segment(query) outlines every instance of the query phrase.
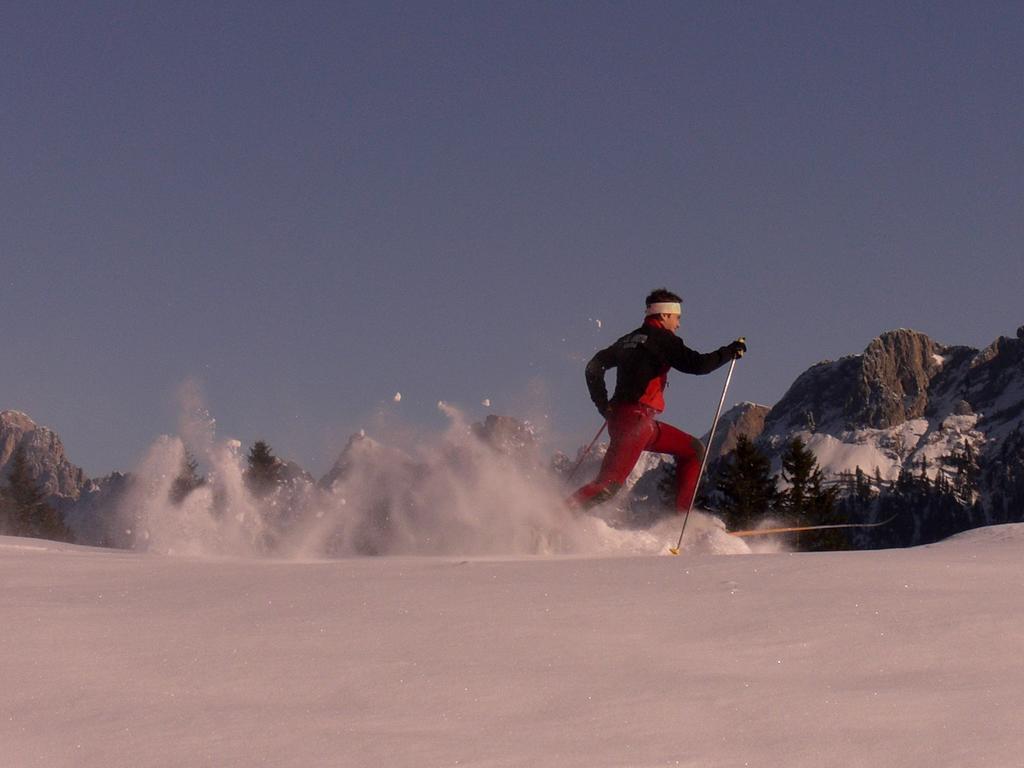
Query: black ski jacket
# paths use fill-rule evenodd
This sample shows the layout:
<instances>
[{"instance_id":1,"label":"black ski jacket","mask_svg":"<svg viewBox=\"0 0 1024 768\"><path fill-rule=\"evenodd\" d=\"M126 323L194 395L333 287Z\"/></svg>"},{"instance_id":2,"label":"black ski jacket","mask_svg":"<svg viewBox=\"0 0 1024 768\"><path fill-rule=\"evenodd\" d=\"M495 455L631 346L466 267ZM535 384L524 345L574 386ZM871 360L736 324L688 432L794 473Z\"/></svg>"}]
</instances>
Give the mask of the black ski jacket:
<instances>
[{"instance_id":1,"label":"black ski jacket","mask_svg":"<svg viewBox=\"0 0 1024 768\"><path fill-rule=\"evenodd\" d=\"M670 331L649 323L625 335L608 347L597 352L586 366L585 376L591 399L603 415L609 403L604 376L609 368L617 368L616 385L612 403L635 403L643 401L653 380L664 377L671 367L685 373L703 375L712 372L733 359L734 351L727 345L709 353L699 353L686 346L683 340ZM647 403L659 411L664 409L660 387L657 387L655 401Z\"/></svg>"}]
</instances>

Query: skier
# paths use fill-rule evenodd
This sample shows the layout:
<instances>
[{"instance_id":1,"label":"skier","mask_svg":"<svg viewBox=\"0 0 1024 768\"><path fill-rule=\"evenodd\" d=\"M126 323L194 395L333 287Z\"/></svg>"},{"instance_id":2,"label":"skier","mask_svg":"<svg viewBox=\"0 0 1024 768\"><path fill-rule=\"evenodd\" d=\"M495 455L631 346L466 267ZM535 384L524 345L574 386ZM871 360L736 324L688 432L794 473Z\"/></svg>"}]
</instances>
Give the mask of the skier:
<instances>
[{"instance_id":1,"label":"skier","mask_svg":"<svg viewBox=\"0 0 1024 768\"><path fill-rule=\"evenodd\" d=\"M586 380L591 399L607 423L610 443L596 480L582 487L569 498L572 508L586 509L608 500L617 494L644 450L672 455L676 458L677 476L676 508L680 513L689 509L696 487L705 448L700 440L655 418L664 410L664 390L670 368L696 375L707 374L745 353L746 345L742 338L705 355L688 348L676 334L680 321L682 299L677 295L663 288L652 291L647 298L644 324L597 353L586 366ZM609 368L617 368L615 394L609 402L604 376Z\"/></svg>"}]
</instances>

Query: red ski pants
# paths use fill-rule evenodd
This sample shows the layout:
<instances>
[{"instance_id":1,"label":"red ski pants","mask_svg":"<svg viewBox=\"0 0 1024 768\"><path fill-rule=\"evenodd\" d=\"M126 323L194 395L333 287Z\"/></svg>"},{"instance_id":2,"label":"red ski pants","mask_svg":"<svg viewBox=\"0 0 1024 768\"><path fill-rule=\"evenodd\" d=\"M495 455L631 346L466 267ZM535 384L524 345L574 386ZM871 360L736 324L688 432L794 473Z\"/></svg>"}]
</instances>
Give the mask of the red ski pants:
<instances>
[{"instance_id":1,"label":"red ski pants","mask_svg":"<svg viewBox=\"0 0 1024 768\"><path fill-rule=\"evenodd\" d=\"M688 509L695 492L705 447L698 439L670 425L657 421L655 410L639 404L612 405L607 420L610 442L596 480L580 488L570 499L571 506L588 508L607 500L617 493L636 464L642 452L647 451L673 455L676 459L677 471L676 508L680 513Z\"/></svg>"}]
</instances>

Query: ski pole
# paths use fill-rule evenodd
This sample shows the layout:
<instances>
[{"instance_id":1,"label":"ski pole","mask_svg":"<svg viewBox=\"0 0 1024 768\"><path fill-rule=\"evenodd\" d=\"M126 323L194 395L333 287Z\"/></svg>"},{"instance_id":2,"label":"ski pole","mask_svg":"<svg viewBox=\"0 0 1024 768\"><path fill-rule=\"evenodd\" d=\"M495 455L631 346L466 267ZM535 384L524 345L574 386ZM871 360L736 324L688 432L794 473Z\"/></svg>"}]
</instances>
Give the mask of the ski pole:
<instances>
[{"instance_id":1,"label":"ski pole","mask_svg":"<svg viewBox=\"0 0 1024 768\"><path fill-rule=\"evenodd\" d=\"M683 521L682 529L676 547L669 547L670 553L674 555L679 554L688 519L695 503L701 480L705 470L716 430L736 362L738 358L733 357L722 392L721 398L716 411L708 440L708 445L703 457L700 469L691 499Z\"/></svg>"},{"instance_id":2,"label":"ski pole","mask_svg":"<svg viewBox=\"0 0 1024 768\"><path fill-rule=\"evenodd\" d=\"M583 452L577 462L568 475L566 479L571 480L585 459L589 454L592 448L607 426L607 421L604 421L593 439Z\"/></svg>"}]
</instances>

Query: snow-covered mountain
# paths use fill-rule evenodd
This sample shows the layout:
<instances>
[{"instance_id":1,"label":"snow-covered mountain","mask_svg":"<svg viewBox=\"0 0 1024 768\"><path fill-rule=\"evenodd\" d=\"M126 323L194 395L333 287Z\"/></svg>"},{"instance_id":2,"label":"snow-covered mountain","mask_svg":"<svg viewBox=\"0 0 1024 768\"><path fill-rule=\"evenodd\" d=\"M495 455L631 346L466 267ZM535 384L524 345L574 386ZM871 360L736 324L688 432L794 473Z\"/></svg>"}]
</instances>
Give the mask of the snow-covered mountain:
<instances>
[{"instance_id":1,"label":"snow-covered mountain","mask_svg":"<svg viewBox=\"0 0 1024 768\"><path fill-rule=\"evenodd\" d=\"M745 433L773 458L777 469L781 453L793 437L800 437L814 452L823 471L832 478L861 469L866 475L893 482L904 472L952 478L968 454L979 464L982 480L978 489L981 500L990 506L1009 494L1019 493L1024 464L1024 326L1014 338L1001 337L983 350L939 344L922 333L905 329L890 331L873 340L861 354L819 363L800 375L784 396L766 415L762 430L753 425ZM736 419L731 411L724 422Z\"/></svg>"}]
</instances>

